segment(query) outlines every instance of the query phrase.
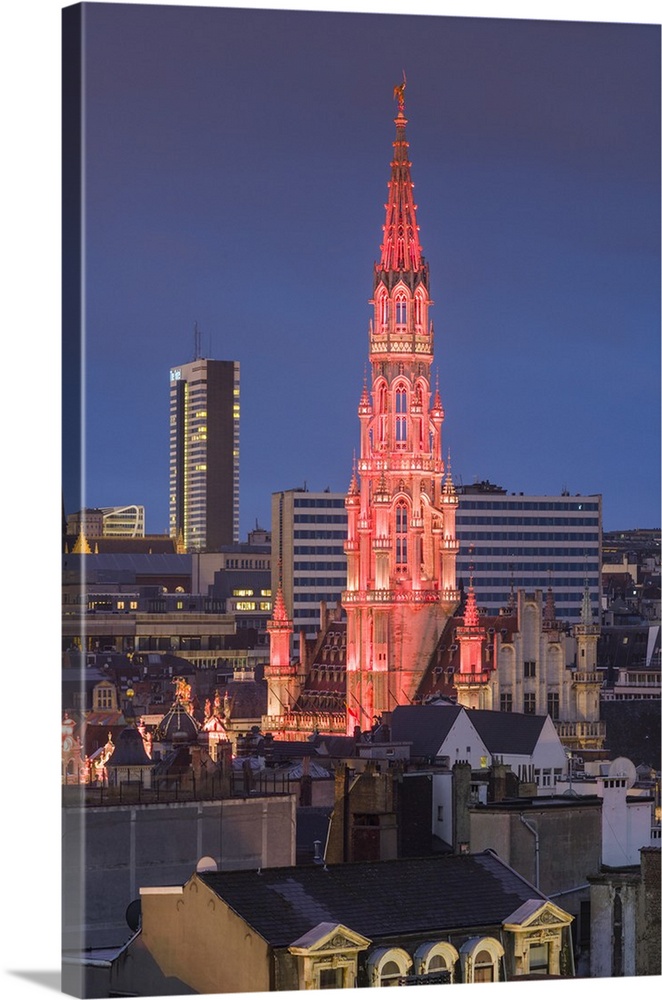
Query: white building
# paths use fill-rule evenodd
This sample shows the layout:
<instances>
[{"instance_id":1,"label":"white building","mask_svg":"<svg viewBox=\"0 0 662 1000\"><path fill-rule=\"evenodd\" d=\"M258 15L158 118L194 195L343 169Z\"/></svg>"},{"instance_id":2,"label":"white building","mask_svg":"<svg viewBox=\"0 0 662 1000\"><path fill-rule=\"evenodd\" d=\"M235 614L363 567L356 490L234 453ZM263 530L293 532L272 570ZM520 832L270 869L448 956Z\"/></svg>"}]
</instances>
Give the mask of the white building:
<instances>
[{"instance_id":1,"label":"white building","mask_svg":"<svg viewBox=\"0 0 662 1000\"><path fill-rule=\"evenodd\" d=\"M601 596L602 495L579 495L539 496L510 493L489 483L480 484L458 487L459 506L456 517L456 536L461 546L457 561L457 577L467 582L472 568L477 604L489 614L496 614L507 604L511 588L532 591L546 588L552 579L558 617L565 621L578 621L581 612L584 584L588 581L592 605L598 608Z\"/></svg>"},{"instance_id":2,"label":"white building","mask_svg":"<svg viewBox=\"0 0 662 1000\"><path fill-rule=\"evenodd\" d=\"M570 791L582 795L598 795L602 800L602 864L611 868L639 865L641 848L660 846L660 827L654 816L654 798L648 789L634 787L637 775L634 764L626 757L619 757L610 762L596 762L586 765L587 771L581 779L563 780L557 786L557 792L561 793Z\"/></svg>"},{"instance_id":3,"label":"white building","mask_svg":"<svg viewBox=\"0 0 662 1000\"><path fill-rule=\"evenodd\" d=\"M320 626L320 604L338 604L347 581L347 562L344 546L347 535L347 517L344 493L312 492L304 488L283 491L272 494L272 593L276 594L280 582L288 615L292 619L295 641L302 630L310 637L316 636Z\"/></svg>"}]
</instances>

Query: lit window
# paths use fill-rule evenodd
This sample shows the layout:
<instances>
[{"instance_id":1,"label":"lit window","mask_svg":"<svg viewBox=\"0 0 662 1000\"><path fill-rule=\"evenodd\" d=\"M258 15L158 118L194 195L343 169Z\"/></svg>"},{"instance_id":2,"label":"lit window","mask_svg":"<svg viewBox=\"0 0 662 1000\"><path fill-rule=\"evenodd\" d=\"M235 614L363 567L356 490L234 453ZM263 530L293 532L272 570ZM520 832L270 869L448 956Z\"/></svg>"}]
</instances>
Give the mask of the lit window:
<instances>
[{"instance_id":1,"label":"lit window","mask_svg":"<svg viewBox=\"0 0 662 1000\"><path fill-rule=\"evenodd\" d=\"M256 610L256 602L246 601L238 601L236 604L236 611L252 611Z\"/></svg>"},{"instance_id":2,"label":"lit window","mask_svg":"<svg viewBox=\"0 0 662 1000\"><path fill-rule=\"evenodd\" d=\"M406 325L407 319L407 304L405 299L403 296L399 296L396 300L395 306L396 308L396 325Z\"/></svg>"},{"instance_id":3,"label":"lit window","mask_svg":"<svg viewBox=\"0 0 662 1000\"><path fill-rule=\"evenodd\" d=\"M233 596L240 597L250 597L254 596L254 589L234 589L233 592Z\"/></svg>"},{"instance_id":4,"label":"lit window","mask_svg":"<svg viewBox=\"0 0 662 1000\"><path fill-rule=\"evenodd\" d=\"M403 572L407 570L407 520L408 516L407 507L403 501L397 504L395 511L395 558L396 570Z\"/></svg>"}]
</instances>

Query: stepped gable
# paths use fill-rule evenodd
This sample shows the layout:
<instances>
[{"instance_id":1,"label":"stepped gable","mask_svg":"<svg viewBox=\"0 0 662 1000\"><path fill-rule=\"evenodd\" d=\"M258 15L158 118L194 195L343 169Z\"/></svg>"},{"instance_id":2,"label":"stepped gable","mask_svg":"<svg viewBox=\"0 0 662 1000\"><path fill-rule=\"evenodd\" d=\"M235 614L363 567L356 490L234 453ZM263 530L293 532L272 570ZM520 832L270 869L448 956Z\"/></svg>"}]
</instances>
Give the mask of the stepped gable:
<instances>
[{"instance_id":1,"label":"stepped gable","mask_svg":"<svg viewBox=\"0 0 662 1000\"><path fill-rule=\"evenodd\" d=\"M430 696L457 697L453 681L454 676L460 670L460 645L456 632L457 628L462 628L464 624L462 609L449 619L433 653L416 695L416 701L424 702ZM511 642L519 628L516 608L506 608L503 613L495 616L479 615L479 625L485 632L487 637L483 651L485 657L485 648L493 645L494 637L498 634L502 642ZM492 653L490 659L483 662L489 667L493 662Z\"/></svg>"},{"instance_id":2,"label":"stepped gable","mask_svg":"<svg viewBox=\"0 0 662 1000\"><path fill-rule=\"evenodd\" d=\"M303 689L293 711L310 713L321 712L344 712L346 695L346 621L332 620L317 641L313 652L311 665L307 673Z\"/></svg>"}]
</instances>

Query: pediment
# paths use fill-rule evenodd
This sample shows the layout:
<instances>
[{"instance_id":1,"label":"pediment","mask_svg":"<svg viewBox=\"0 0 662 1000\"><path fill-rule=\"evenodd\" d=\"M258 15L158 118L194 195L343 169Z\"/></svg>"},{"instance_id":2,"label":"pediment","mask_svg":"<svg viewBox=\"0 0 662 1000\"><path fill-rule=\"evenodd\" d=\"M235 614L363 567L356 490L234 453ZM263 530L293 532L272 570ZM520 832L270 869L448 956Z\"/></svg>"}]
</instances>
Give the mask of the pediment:
<instances>
[{"instance_id":1,"label":"pediment","mask_svg":"<svg viewBox=\"0 0 662 1000\"><path fill-rule=\"evenodd\" d=\"M503 927L509 930L515 930L532 929L537 927L564 926L569 925L573 919L572 915L568 913L548 900L530 899L523 904L503 921Z\"/></svg>"},{"instance_id":2,"label":"pediment","mask_svg":"<svg viewBox=\"0 0 662 1000\"><path fill-rule=\"evenodd\" d=\"M334 924L330 922L322 922L314 927L291 944L288 949L292 954L311 955L323 953L343 952L363 950L371 944L370 940L341 924Z\"/></svg>"}]
</instances>

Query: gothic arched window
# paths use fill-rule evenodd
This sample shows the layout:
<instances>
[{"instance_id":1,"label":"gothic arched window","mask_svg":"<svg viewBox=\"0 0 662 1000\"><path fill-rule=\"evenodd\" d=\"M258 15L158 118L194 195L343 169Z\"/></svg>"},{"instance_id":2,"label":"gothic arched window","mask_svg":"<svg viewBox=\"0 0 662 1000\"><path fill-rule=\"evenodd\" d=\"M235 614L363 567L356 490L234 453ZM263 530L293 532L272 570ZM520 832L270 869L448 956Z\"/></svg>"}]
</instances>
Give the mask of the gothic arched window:
<instances>
[{"instance_id":1,"label":"gothic arched window","mask_svg":"<svg viewBox=\"0 0 662 1000\"><path fill-rule=\"evenodd\" d=\"M396 295L395 302L395 317L397 326L405 326L407 322L407 301L405 295L400 293L401 294Z\"/></svg>"},{"instance_id":2,"label":"gothic arched window","mask_svg":"<svg viewBox=\"0 0 662 1000\"><path fill-rule=\"evenodd\" d=\"M395 565L396 571L405 572L407 568L407 543L408 513L407 504L403 501L399 501L396 506L395 511Z\"/></svg>"},{"instance_id":3,"label":"gothic arched window","mask_svg":"<svg viewBox=\"0 0 662 1000\"><path fill-rule=\"evenodd\" d=\"M407 439L407 419L406 415L408 406L408 398L406 385L397 385L395 392L395 410L396 414L395 423L395 435L396 445L403 447Z\"/></svg>"}]
</instances>

